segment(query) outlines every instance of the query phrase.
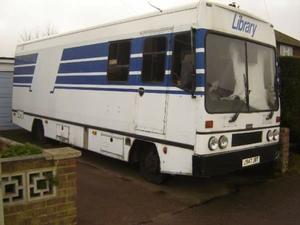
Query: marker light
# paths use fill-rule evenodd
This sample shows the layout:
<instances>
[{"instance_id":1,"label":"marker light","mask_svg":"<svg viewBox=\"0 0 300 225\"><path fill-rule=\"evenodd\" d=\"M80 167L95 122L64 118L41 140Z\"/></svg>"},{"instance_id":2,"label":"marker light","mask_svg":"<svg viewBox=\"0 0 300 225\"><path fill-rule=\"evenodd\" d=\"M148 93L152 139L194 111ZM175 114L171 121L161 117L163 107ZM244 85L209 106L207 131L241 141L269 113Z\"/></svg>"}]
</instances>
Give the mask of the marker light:
<instances>
[{"instance_id":1,"label":"marker light","mask_svg":"<svg viewBox=\"0 0 300 225\"><path fill-rule=\"evenodd\" d=\"M215 137L211 137L209 140L208 146L211 151L213 151L217 149L218 147L218 139Z\"/></svg>"},{"instance_id":2,"label":"marker light","mask_svg":"<svg viewBox=\"0 0 300 225\"><path fill-rule=\"evenodd\" d=\"M221 149L225 149L228 145L228 138L225 136L221 136L219 140L219 146Z\"/></svg>"},{"instance_id":3,"label":"marker light","mask_svg":"<svg viewBox=\"0 0 300 225\"><path fill-rule=\"evenodd\" d=\"M164 147L163 148L163 153L166 154L167 154L168 150L166 146Z\"/></svg>"},{"instance_id":4,"label":"marker light","mask_svg":"<svg viewBox=\"0 0 300 225\"><path fill-rule=\"evenodd\" d=\"M211 120L207 121L205 121L205 128L213 128L213 121Z\"/></svg>"},{"instance_id":5,"label":"marker light","mask_svg":"<svg viewBox=\"0 0 300 225\"><path fill-rule=\"evenodd\" d=\"M277 116L276 119L276 123L280 123L281 118L279 117L281 116Z\"/></svg>"},{"instance_id":6,"label":"marker light","mask_svg":"<svg viewBox=\"0 0 300 225\"><path fill-rule=\"evenodd\" d=\"M280 137L279 132L278 130L274 130L273 133L273 140L278 141L279 139L279 135Z\"/></svg>"},{"instance_id":7,"label":"marker light","mask_svg":"<svg viewBox=\"0 0 300 225\"><path fill-rule=\"evenodd\" d=\"M270 129L267 134L267 139L268 141L272 141L273 139L273 133Z\"/></svg>"}]
</instances>

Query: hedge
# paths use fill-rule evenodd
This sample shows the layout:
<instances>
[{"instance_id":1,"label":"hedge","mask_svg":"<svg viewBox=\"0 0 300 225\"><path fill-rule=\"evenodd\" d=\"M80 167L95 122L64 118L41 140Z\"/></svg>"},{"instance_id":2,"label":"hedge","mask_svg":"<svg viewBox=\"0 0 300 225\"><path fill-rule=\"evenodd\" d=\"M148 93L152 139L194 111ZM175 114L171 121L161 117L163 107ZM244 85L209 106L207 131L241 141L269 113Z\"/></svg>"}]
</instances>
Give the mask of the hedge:
<instances>
[{"instance_id":1,"label":"hedge","mask_svg":"<svg viewBox=\"0 0 300 225\"><path fill-rule=\"evenodd\" d=\"M299 142L300 136L300 58L296 57L280 57L279 61L281 82L281 105L282 109L281 118L281 122L282 126L289 127L291 130L291 139L295 142Z\"/></svg>"}]
</instances>

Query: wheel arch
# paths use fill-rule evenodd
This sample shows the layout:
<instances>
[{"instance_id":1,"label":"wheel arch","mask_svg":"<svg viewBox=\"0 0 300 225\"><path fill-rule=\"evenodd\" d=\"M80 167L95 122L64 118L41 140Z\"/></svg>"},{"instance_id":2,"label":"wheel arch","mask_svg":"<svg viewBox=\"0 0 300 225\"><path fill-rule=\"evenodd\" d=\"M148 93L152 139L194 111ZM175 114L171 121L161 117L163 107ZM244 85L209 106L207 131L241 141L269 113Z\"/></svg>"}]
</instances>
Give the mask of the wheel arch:
<instances>
[{"instance_id":1,"label":"wheel arch","mask_svg":"<svg viewBox=\"0 0 300 225\"><path fill-rule=\"evenodd\" d=\"M142 154L151 149L156 151L158 155L159 156L157 147L155 143L146 141L144 140L139 139L135 139L129 151L129 155L128 160L129 163L134 164L139 162L142 155Z\"/></svg>"},{"instance_id":2,"label":"wheel arch","mask_svg":"<svg viewBox=\"0 0 300 225\"><path fill-rule=\"evenodd\" d=\"M42 120L37 118L34 118L32 123L31 130L32 133L37 126L41 126L43 129L44 131L44 125Z\"/></svg>"}]
</instances>

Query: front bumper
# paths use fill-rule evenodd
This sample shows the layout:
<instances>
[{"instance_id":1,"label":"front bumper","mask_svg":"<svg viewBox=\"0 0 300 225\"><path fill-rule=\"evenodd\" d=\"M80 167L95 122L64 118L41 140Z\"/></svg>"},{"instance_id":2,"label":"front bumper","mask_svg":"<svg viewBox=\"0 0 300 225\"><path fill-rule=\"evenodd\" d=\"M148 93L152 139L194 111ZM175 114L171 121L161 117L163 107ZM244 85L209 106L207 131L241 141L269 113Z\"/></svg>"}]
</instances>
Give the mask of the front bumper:
<instances>
[{"instance_id":1,"label":"front bumper","mask_svg":"<svg viewBox=\"0 0 300 225\"><path fill-rule=\"evenodd\" d=\"M234 152L215 155L205 155L201 156L193 155L193 176L203 177L207 177L224 174L243 169L242 164L242 160L246 158L252 158L250 157L260 156L260 163L255 165L255 166L274 161L277 159L279 151L279 144L274 145L259 147L251 149L245 149L241 151L236 151Z\"/></svg>"}]
</instances>

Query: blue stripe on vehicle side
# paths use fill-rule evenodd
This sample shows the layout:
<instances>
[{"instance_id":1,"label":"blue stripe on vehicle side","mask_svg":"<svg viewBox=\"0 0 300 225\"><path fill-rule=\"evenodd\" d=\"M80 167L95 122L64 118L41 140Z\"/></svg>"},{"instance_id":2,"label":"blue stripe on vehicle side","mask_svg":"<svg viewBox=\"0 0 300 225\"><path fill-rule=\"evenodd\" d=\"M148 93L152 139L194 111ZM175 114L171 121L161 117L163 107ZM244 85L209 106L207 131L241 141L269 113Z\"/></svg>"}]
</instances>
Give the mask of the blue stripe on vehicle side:
<instances>
[{"instance_id":1,"label":"blue stripe on vehicle side","mask_svg":"<svg viewBox=\"0 0 300 225\"><path fill-rule=\"evenodd\" d=\"M138 54L142 52L143 52L143 44L144 38L135 38L137 39L133 39L131 45L131 54Z\"/></svg>"},{"instance_id":2,"label":"blue stripe on vehicle side","mask_svg":"<svg viewBox=\"0 0 300 225\"><path fill-rule=\"evenodd\" d=\"M78 87L65 87L61 86L59 87L55 87L55 89L62 89L81 90L88 90L101 91L120 92L130 92L137 93L138 91L138 89L130 89L112 88L96 88ZM143 92L147 93L164 94L168 94L185 95L191 95L191 93L179 90L178 91L170 90L146 90ZM199 95L204 95L204 92L197 92L194 94Z\"/></svg>"},{"instance_id":3,"label":"blue stripe on vehicle side","mask_svg":"<svg viewBox=\"0 0 300 225\"><path fill-rule=\"evenodd\" d=\"M124 83L129 84L133 86L141 84L140 83L140 77L142 76L136 75L131 75L128 77L128 81Z\"/></svg>"},{"instance_id":4,"label":"blue stripe on vehicle side","mask_svg":"<svg viewBox=\"0 0 300 225\"><path fill-rule=\"evenodd\" d=\"M207 30L205 29L200 29L196 31L196 48L205 48L205 39L207 32ZM196 53L196 68L200 69L204 69L205 67L205 52L198 52L200 53ZM196 86L199 87L204 87L205 85L205 75L203 74L197 74L196 77Z\"/></svg>"},{"instance_id":5,"label":"blue stripe on vehicle side","mask_svg":"<svg viewBox=\"0 0 300 225\"><path fill-rule=\"evenodd\" d=\"M96 44L88 45L70 48L64 49L63 52L61 60L67 60L82 59L100 57L104 57L108 55L108 43L98 43Z\"/></svg>"},{"instance_id":6,"label":"blue stripe on vehicle side","mask_svg":"<svg viewBox=\"0 0 300 225\"><path fill-rule=\"evenodd\" d=\"M143 62L143 58L142 57L140 58L131 58L130 61L130 71L142 71ZM166 55L165 64L165 70L171 70L171 66L172 56Z\"/></svg>"},{"instance_id":7,"label":"blue stripe on vehicle side","mask_svg":"<svg viewBox=\"0 0 300 225\"><path fill-rule=\"evenodd\" d=\"M206 29L198 29L196 32L196 48L204 48L205 46L205 39L207 31Z\"/></svg>"},{"instance_id":8,"label":"blue stripe on vehicle side","mask_svg":"<svg viewBox=\"0 0 300 225\"><path fill-rule=\"evenodd\" d=\"M171 70L172 68L172 56L168 55L166 55L165 64L165 70Z\"/></svg>"},{"instance_id":9,"label":"blue stripe on vehicle side","mask_svg":"<svg viewBox=\"0 0 300 225\"><path fill-rule=\"evenodd\" d=\"M36 64L37 59L38 55L37 53L33 54L19 56L16 56L15 59L15 65L23 65L32 64Z\"/></svg>"},{"instance_id":10,"label":"blue stripe on vehicle side","mask_svg":"<svg viewBox=\"0 0 300 225\"><path fill-rule=\"evenodd\" d=\"M33 77L14 77L13 79L13 83L32 83L32 81Z\"/></svg>"},{"instance_id":11,"label":"blue stripe on vehicle side","mask_svg":"<svg viewBox=\"0 0 300 225\"><path fill-rule=\"evenodd\" d=\"M106 72L107 70L107 60L101 61L97 60L97 61L76 62L70 63L62 63L60 64L58 73L71 73L90 72Z\"/></svg>"},{"instance_id":12,"label":"blue stripe on vehicle side","mask_svg":"<svg viewBox=\"0 0 300 225\"><path fill-rule=\"evenodd\" d=\"M131 58L130 61L130 66L129 70L132 71L141 71L142 69L142 63L143 59L141 58Z\"/></svg>"},{"instance_id":13,"label":"blue stripe on vehicle side","mask_svg":"<svg viewBox=\"0 0 300 225\"><path fill-rule=\"evenodd\" d=\"M196 87L204 87L205 85L205 76L203 74L199 75L200 74L196 75Z\"/></svg>"},{"instance_id":14,"label":"blue stripe on vehicle side","mask_svg":"<svg viewBox=\"0 0 300 225\"><path fill-rule=\"evenodd\" d=\"M174 34L171 33L167 34L167 49L165 50L170 51L174 50L173 49L173 43L172 38L173 40L173 35Z\"/></svg>"},{"instance_id":15,"label":"blue stripe on vehicle side","mask_svg":"<svg viewBox=\"0 0 300 225\"><path fill-rule=\"evenodd\" d=\"M205 53L203 52L204 53L200 52L202 53L196 53L196 68L202 69L200 68L205 68Z\"/></svg>"},{"instance_id":16,"label":"blue stripe on vehicle side","mask_svg":"<svg viewBox=\"0 0 300 225\"><path fill-rule=\"evenodd\" d=\"M14 70L14 74L17 75L33 75L35 70L35 66L28 66L24 67L15 67Z\"/></svg>"}]
</instances>

